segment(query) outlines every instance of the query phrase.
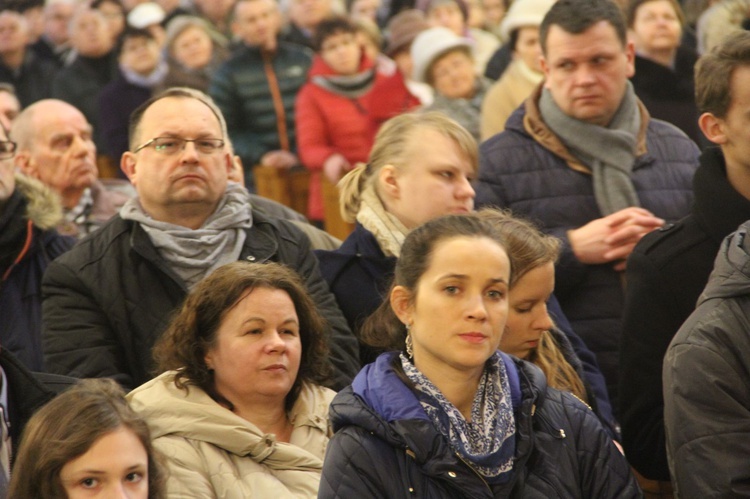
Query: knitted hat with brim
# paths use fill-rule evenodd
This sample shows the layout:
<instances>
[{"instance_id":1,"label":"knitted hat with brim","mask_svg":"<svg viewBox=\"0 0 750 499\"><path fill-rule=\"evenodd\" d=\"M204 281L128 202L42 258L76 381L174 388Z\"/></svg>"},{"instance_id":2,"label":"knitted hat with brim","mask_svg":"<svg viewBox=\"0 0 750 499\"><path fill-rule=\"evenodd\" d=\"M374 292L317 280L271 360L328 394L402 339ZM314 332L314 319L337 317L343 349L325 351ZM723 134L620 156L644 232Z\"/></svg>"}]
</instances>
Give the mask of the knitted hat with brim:
<instances>
[{"instance_id":1,"label":"knitted hat with brim","mask_svg":"<svg viewBox=\"0 0 750 499\"><path fill-rule=\"evenodd\" d=\"M429 28L430 24L426 20L423 12L416 9L409 9L401 12L391 18L386 28L387 43L384 53L390 57L408 47L419 33Z\"/></svg>"},{"instance_id":2,"label":"knitted hat with brim","mask_svg":"<svg viewBox=\"0 0 750 499\"><path fill-rule=\"evenodd\" d=\"M539 27L544 17L556 0L514 0L500 25L500 34L504 43L508 41L513 31L522 27Z\"/></svg>"},{"instance_id":3,"label":"knitted hat with brim","mask_svg":"<svg viewBox=\"0 0 750 499\"><path fill-rule=\"evenodd\" d=\"M455 35L450 29L443 27L434 27L421 32L414 40L411 47L411 53L413 68L413 80L424 83L427 79L427 72L430 67L439 57L452 50L457 48L461 48L471 52L471 43L468 39Z\"/></svg>"}]
</instances>

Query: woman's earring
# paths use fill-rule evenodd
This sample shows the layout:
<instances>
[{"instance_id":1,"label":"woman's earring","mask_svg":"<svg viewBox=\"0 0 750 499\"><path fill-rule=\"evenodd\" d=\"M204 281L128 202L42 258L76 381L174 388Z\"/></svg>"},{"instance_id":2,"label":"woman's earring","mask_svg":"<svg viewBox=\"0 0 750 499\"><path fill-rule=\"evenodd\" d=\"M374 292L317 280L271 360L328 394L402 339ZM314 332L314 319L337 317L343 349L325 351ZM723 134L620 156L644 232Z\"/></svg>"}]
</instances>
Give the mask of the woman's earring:
<instances>
[{"instance_id":1,"label":"woman's earring","mask_svg":"<svg viewBox=\"0 0 750 499\"><path fill-rule=\"evenodd\" d=\"M411 360L413 357L413 345L411 333L410 331L411 327L408 323L404 326L406 327L406 332L405 347L407 355Z\"/></svg>"}]
</instances>

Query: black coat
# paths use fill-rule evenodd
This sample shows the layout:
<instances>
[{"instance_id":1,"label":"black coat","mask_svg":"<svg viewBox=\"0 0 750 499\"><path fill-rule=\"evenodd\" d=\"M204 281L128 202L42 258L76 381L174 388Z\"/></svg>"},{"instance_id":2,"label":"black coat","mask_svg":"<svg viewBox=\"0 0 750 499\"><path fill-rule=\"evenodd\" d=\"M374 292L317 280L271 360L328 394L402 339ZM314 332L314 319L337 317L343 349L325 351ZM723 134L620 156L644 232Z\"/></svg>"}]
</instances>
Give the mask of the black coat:
<instances>
[{"instance_id":1,"label":"black coat","mask_svg":"<svg viewBox=\"0 0 750 499\"><path fill-rule=\"evenodd\" d=\"M4 349L0 349L0 364L8 384L8 418L10 422L9 432L15 450L20 443L20 438L28 421L34 412L61 392L70 387L77 381L73 378L51 374L30 372L16 357Z\"/></svg>"},{"instance_id":2,"label":"black coat","mask_svg":"<svg viewBox=\"0 0 750 499\"><path fill-rule=\"evenodd\" d=\"M52 90L51 83L57 71L56 65L39 57L32 50L27 48L22 65L17 72L0 63L0 82L9 83L13 85L22 108L24 108L40 100L52 97Z\"/></svg>"},{"instance_id":3,"label":"black coat","mask_svg":"<svg viewBox=\"0 0 750 499\"><path fill-rule=\"evenodd\" d=\"M517 369L520 380L520 402L514 405L516 416L516 447L513 476L508 483L490 486L453 451L448 441L425 415L417 398L396 375L391 366L392 354L384 354L360 373L353 384L337 395L331 404L330 419L335 432L327 450L318 498L473 498L629 498L642 496L628 465L592 412L571 395L547 387L545 378L537 367L520 360L507 360L506 366Z\"/></svg>"},{"instance_id":4,"label":"black coat","mask_svg":"<svg viewBox=\"0 0 750 499\"><path fill-rule=\"evenodd\" d=\"M106 143L99 125L98 95L105 86L119 75L117 54L113 51L100 58L90 58L78 56L68 65L59 70L52 81L51 85L52 97L67 102L77 108L82 113L93 128L94 134L94 141L99 152L107 151Z\"/></svg>"},{"instance_id":5,"label":"black coat","mask_svg":"<svg viewBox=\"0 0 750 499\"><path fill-rule=\"evenodd\" d=\"M43 215L36 216L32 214L33 220L29 221L28 199L21 191L21 186L17 183L14 193L7 201L0 218L0 348L11 351L29 370L43 371L43 357L41 341L42 297L41 285L43 273L52 260L70 249L75 242L73 238L59 235L54 229L42 229L37 224L45 224L40 219ZM37 199L34 204L38 206L42 203ZM26 195L39 196L35 193Z\"/></svg>"},{"instance_id":6,"label":"black coat","mask_svg":"<svg viewBox=\"0 0 750 499\"><path fill-rule=\"evenodd\" d=\"M682 499L745 498L750 497L750 467L747 460L750 455L750 339L750 223L746 222L724 240L716 257L713 270L693 312L675 335L665 355L663 372L664 394L664 411L667 451L676 496Z\"/></svg>"},{"instance_id":7,"label":"black coat","mask_svg":"<svg viewBox=\"0 0 750 499\"><path fill-rule=\"evenodd\" d=\"M681 129L695 142L700 145L705 145L709 144L698 125L698 119L700 115L695 102L694 73L694 67L698 57L693 50L681 47L677 51L674 69L637 55L635 59L635 74L631 79L635 92L653 117L669 122Z\"/></svg>"},{"instance_id":8,"label":"black coat","mask_svg":"<svg viewBox=\"0 0 750 499\"><path fill-rule=\"evenodd\" d=\"M140 224L124 220L118 215L100 229L50 265L43 279L43 343L46 367L49 372L79 377L112 377L126 387L135 387L151 379L153 372L151 349L169 323L172 314L182 303L187 294L186 286L158 253ZM331 386L337 389L347 385L359 369L357 343L320 274L307 237L288 221L268 218L253 210L253 227L249 230L239 259L260 263L272 261L285 264L298 272L322 315L330 325L331 360L334 366L334 379Z\"/></svg>"},{"instance_id":9,"label":"black coat","mask_svg":"<svg viewBox=\"0 0 750 499\"><path fill-rule=\"evenodd\" d=\"M392 280L396 262L396 257L386 257L372 233L357 222L354 230L336 251L316 251L315 253L320 263L321 274L327 282L352 331L359 337L360 330L366 318L373 313L386 297ZM363 365L374 361L379 352L360 342L360 357Z\"/></svg>"},{"instance_id":10,"label":"black coat","mask_svg":"<svg viewBox=\"0 0 750 499\"><path fill-rule=\"evenodd\" d=\"M719 148L709 148L701 155L701 165L696 173L693 186L695 201L691 214L677 222L645 236L638 244L628 260L627 273L627 294L624 312L620 365L620 378L622 443L629 460L638 472L650 479L669 480L664 433L662 382L662 361L673 336L695 308L697 300L707 281L722 240L750 217L750 203L728 183L723 156Z\"/></svg>"}]
</instances>

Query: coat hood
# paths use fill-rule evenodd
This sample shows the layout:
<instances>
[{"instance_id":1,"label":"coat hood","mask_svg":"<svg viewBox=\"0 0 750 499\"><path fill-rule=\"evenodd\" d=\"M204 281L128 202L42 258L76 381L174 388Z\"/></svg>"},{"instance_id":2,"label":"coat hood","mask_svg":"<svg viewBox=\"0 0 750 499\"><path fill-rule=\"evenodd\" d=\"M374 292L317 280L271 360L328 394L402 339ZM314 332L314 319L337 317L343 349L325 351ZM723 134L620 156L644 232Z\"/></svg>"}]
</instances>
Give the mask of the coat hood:
<instances>
[{"instance_id":1,"label":"coat hood","mask_svg":"<svg viewBox=\"0 0 750 499\"><path fill-rule=\"evenodd\" d=\"M706 286L698 301L697 305L714 298L727 298L750 294L750 235L750 221L742 224L737 231L726 237L720 248L714 263L714 267Z\"/></svg>"},{"instance_id":2,"label":"coat hood","mask_svg":"<svg viewBox=\"0 0 750 499\"><path fill-rule=\"evenodd\" d=\"M438 432L416 396L397 375L392 366L397 353L389 352L379 356L375 362L364 367L357 376L350 387L339 393L332 403L330 411L331 423L335 431L350 425L357 426L376 435L393 447L407 448L414 452L417 462L427 462L431 456L444 452L449 442ZM521 397L541 400L546 390L546 382L540 370L534 366L530 372L525 372L523 361L516 362L503 353L503 357L511 379L511 393L513 400L513 405L516 410L521 406ZM518 381L519 373L524 380L530 381L529 385L523 388L523 395Z\"/></svg>"},{"instance_id":3,"label":"coat hood","mask_svg":"<svg viewBox=\"0 0 750 499\"><path fill-rule=\"evenodd\" d=\"M16 172L15 177L16 189L20 192L27 201L27 209L26 216L37 227L43 230L48 230L56 227L63 218L62 211L61 201L58 195L40 181Z\"/></svg>"},{"instance_id":4,"label":"coat hood","mask_svg":"<svg viewBox=\"0 0 750 499\"><path fill-rule=\"evenodd\" d=\"M290 470L294 469L305 470L322 468L322 461L319 457L295 445L276 441L274 435L265 433L251 423L218 404L201 389L195 386L188 386L188 391L176 387L174 380L175 371L169 371L133 390L127 397L132 407L147 420L154 439L165 436L176 436L191 440L205 442L236 455L250 458L270 468ZM290 414L290 418L294 427L311 426L326 434L330 433L326 419L315 415L324 414L334 393L323 387L305 384Z\"/></svg>"}]
</instances>

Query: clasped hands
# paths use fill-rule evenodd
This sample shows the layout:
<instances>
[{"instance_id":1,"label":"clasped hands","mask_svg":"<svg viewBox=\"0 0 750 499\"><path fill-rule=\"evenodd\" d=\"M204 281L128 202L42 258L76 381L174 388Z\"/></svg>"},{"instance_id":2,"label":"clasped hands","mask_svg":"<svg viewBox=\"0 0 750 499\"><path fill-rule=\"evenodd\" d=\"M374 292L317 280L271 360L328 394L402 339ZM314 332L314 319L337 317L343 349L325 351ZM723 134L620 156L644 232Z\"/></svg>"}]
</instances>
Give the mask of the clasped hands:
<instances>
[{"instance_id":1,"label":"clasped hands","mask_svg":"<svg viewBox=\"0 0 750 499\"><path fill-rule=\"evenodd\" d=\"M626 266L626 260L639 240L647 233L662 226L666 221L655 216L647 210L639 207L629 207L602 218L596 219L579 228L568 231L568 236L572 250L579 261L588 264L600 264L615 262L614 269L618 271L624 271Z\"/></svg>"}]
</instances>

